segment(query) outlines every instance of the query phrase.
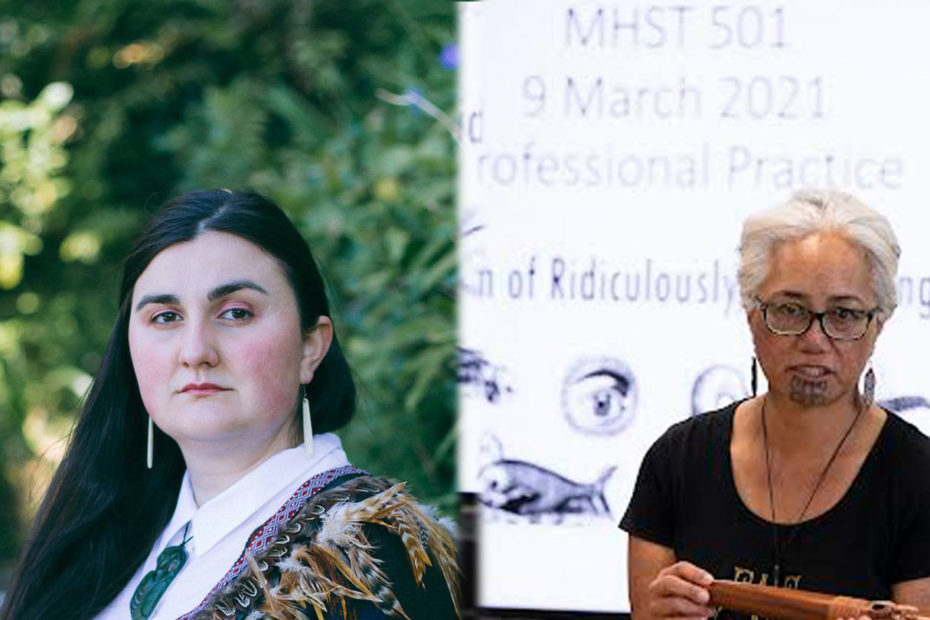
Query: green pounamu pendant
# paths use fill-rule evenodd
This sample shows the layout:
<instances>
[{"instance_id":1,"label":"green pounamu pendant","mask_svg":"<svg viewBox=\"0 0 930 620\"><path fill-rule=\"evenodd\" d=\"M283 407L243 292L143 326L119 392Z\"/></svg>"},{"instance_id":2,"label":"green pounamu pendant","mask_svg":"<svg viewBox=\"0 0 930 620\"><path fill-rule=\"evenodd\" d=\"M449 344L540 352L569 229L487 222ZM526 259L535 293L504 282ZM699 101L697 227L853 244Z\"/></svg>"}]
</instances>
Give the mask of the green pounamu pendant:
<instances>
[{"instance_id":1,"label":"green pounamu pendant","mask_svg":"<svg viewBox=\"0 0 930 620\"><path fill-rule=\"evenodd\" d=\"M185 549L186 541L179 545L167 547L158 555L155 569L147 573L134 592L130 604L131 620L147 620L153 612L158 603L170 584L185 565L188 555Z\"/></svg>"}]
</instances>

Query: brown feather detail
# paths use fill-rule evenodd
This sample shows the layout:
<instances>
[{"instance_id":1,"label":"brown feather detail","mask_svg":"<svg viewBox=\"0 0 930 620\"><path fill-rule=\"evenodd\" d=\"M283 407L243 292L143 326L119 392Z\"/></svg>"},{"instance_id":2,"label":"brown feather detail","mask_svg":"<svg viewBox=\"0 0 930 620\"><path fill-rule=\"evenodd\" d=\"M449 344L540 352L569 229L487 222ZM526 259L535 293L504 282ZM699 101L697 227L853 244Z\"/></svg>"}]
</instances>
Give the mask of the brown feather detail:
<instances>
[{"instance_id":1,"label":"brown feather detail","mask_svg":"<svg viewBox=\"0 0 930 620\"><path fill-rule=\"evenodd\" d=\"M339 583L338 579L340 575L358 590L363 598L368 598L372 596L370 585L363 582L351 569L346 563L344 557L335 550L320 545L304 548L303 558L309 555L312 557L323 556L313 563L318 567L314 574L318 578L323 577L335 587ZM384 577L380 570L376 568L379 577ZM309 562L308 567L313 566Z\"/></svg>"},{"instance_id":2,"label":"brown feather detail","mask_svg":"<svg viewBox=\"0 0 930 620\"><path fill-rule=\"evenodd\" d=\"M426 546L428 538L421 537L421 523L412 510L396 510L391 514L394 518L395 530L407 551L416 585L424 588L423 577L427 567L432 565Z\"/></svg>"},{"instance_id":3,"label":"brown feather detail","mask_svg":"<svg viewBox=\"0 0 930 620\"><path fill-rule=\"evenodd\" d=\"M221 590L195 618L199 620L224 617L214 613L218 607L232 605L242 611L242 605L235 605L236 595L250 594L251 606L243 611L258 611L270 618L290 620L313 618L323 620L329 612L347 620L352 613L348 600L369 601L390 617L411 620L392 590L392 584L362 526L379 525L398 537L405 549L416 584L424 588L423 577L428 567L437 566L444 577L457 612L460 604L458 589L459 570L455 560L455 544L447 528L435 520L405 489L405 484L368 476L360 476L312 496L266 550L248 559L248 569Z\"/></svg>"},{"instance_id":4,"label":"brown feather detail","mask_svg":"<svg viewBox=\"0 0 930 620\"><path fill-rule=\"evenodd\" d=\"M327 611L327 603L331 593L334 589L333 584L319 573L314 574L318 568L316 562L312 562L297 571L282 573L278 586L278 590L268 594L261 609L270 615L273 610L276 598L278 602L286 602L288 608L299 609L301 605L305 606L309 604L313 609L316 615L321 617L323 612Z\"/></svg>"},{"instance_id":5,"label":"brown feather detail","mask_svg":"<svg viewBox=\"0 0 930 620\"><path fill-rule=\"evenodd\" d=\"M422 515L421 523L424 527L430 549L436 561L450 592L456 612L460 615L461 611L460 582L461 570L457 561L457 547L450 530L428 515Z\"/></svg>"},{"instance_id":6,"label":"brown feather detail","mask_svg":"<svg viewBox=\"0 0 930 620\"><path fill-rule=\"evenodd\" d=\"M426 547L435 555L441 571L449 587L456 609L460 609L457 585L460 573L456 560L456 546L448 530L425 512L412 495L400 493L406 483L400 483L384 491L382 495L392 494L391 500L384 501L384 506L391 506L386 515L382 510L377 515L389 529L399 535L407 551L414 577L418 584L422 587L422 577L427 567L432 565Z\"/></svg>"},{"instance_id":7,"label":"brown feather detail","mask_svg":"<svg viewBox=\"0 0 930 620\"><path fill-rule=\"evenodd\" d=\"M247 560L252 574L264 593L264 601L260 608L264 615L274 618L285 618L298 617L299 610L291 603L291 599L281 591L280 587L276 588L271 586L253 557L249 554ZM324 620L317 604L313 604L313 608L319 620Z\"/></svg>"}]
</instances>

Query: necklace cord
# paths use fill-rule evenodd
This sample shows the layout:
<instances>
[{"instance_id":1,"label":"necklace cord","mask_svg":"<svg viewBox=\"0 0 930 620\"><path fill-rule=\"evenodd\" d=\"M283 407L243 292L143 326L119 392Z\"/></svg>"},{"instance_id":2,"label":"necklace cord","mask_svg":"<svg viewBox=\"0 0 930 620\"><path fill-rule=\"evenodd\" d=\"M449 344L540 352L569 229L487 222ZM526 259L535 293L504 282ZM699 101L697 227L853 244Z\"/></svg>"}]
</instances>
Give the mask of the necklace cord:
<instances>
[{"instance_id":1,"label":"necklace cord","mask_svg":"<svg viewBox=\"0 0 930 620\"><path fill-rule=\"evenodd\" d=\"M770 504L774 558L773 573L774 585L778 588L780 579L780 565L782 552L793 541L799 526L829 471L851 433L864 409L861 400L858 406L854 418L840 439L818 478L802 509L792 524L782 548L779 539L775 507L774 495L766 419L766 410L767 398L763 395L761 418L765 464Z\"/></svg>"}]
</instances>

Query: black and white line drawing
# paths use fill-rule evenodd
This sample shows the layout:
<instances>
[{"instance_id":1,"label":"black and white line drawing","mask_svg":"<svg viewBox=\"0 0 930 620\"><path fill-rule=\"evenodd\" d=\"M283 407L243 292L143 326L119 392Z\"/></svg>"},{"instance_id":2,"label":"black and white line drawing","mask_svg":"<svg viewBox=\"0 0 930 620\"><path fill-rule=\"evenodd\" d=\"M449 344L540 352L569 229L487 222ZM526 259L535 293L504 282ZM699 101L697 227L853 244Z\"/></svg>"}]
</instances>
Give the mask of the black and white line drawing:
<instances>
[{"instance_id":1,"label":"black and white line drawing","mask_svg":"<svg viewBox=\"0 0 930 620\"><path fill-rule=\"evenodd\" d=\"M906 412L914 409L923 408L930 409L930 400L922 396L900 396L883 399L879 399L878 404L884 408L899 413Z\"/></svg>"},{"instance_id":2,"label":"black and white line drawing","mask_svg":"<svg viewBox=\"0 0 930 620\"><path fill-rule=\"evenodd\" d=\"M577 362L569 370L563 382L562 395L562 407L564 415L573 428L583 433L595 435L613 435L625 429L634 417L637 397L637 388L635 378L630 368L619 359L607 357L588 357Z\"/></svg>"},{"instance_id":3,"label":"black and white line drawing","mask_svg":"<svg viewBox=\"0 0 930 620\"><path fill-rule=\"evenodd\" d=\"M733 402L748 397L749 393L743 381L741 373L733 367L722 365L712 365L701 372L694 381L691 394L691 415L696 415L703 412L716 410Z\"/></svg>"},{"instance_id":4,"label":"black and white line drawing","mask_svg":"<svg viewBox=\"0 0 930 620\"><path fill-rule=\"evenodd\" d=\"M492 404L498 403L503 396L513 392L513 388L508 384L503 367L491 363L479 351L463 347L457 347L458 361L457 380L460 385L478 391L485 400Z\"/></svg>"},{"instance_id":5,"label":"black and white line drawing","mask_svg":"<svg viewBox=\"0 0 930 620\"><path fill-rule=\"evenodd\" d=\"M469 208L463 207L460 213L458 238L459 244L458 256L459 260L458 287L462 295L490 298L494 296L494 269L489 260L481 238L485 237L481 233L487 230L487 226L479 217L480 209L473 206Z\"/></svg>"},{"instance_id":6,"label":"black and white line drawing","mask_svg":"<svg viewBox=\"0 0 930 620\"><path fill-rule=\"evenodd\" d=\"M486 436L482 452L488 460L479 470L480 500L485 506L523 517L532 522L547 520L560 523L570 514L585 517L611 518L611 511L604 494L604 486L617 467L609 465L595 482L588 484L573 481L545 467L526 461L503 458L499 441L492 436Z\"/></svg>"}]
</instances>

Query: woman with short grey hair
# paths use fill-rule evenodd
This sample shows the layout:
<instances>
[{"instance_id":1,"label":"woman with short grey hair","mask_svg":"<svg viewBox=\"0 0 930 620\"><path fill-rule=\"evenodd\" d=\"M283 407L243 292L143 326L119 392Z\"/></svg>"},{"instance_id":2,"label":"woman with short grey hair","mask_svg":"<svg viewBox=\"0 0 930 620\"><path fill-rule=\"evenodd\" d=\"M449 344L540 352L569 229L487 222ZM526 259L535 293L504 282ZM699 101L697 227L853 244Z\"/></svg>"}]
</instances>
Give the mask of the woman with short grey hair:
<instances>
[{"instance_id":1,"label":"woman with short grey hair","mask_svg":"<svg viewBox=\"0 0 930 620\"><path fill-rule=\"evenodd\" d=\"M872 286L884 320L890 317L897 305L895 279L898 261L901 251L894 233L887 219L849 194L835 191L801 191L783 205L749 216L744 223L740 247L740 263L738 281L744 307L749 310L754 304L754 298L768 273L770 255L773 248L780 243L798 240L816 233L835 233L857 244L865 253L872 278Z\"/></svg>"},{"instance_id":2,"label":"woman with short grey hair","mask_svg":"<svg viewBox=\"0 0 930 620\"><path fill-rule=\"evenodd\" d=\"M714 577L930 607L930 440L914 427L874 403L875 373L866 369L879 334L896 307L895 277L900 248L886 218L850 195L835 191L799 192L782 205L746 218L742 234L738 280L754 347L752 397L672 426L651 448L642 463L631 503L620 525L630 533L629 560L630 597L634 618L705 617L712 615L707 587ZM756 395L756 368L766 376L768 392Z\"/></svg>"}]
</instances>

